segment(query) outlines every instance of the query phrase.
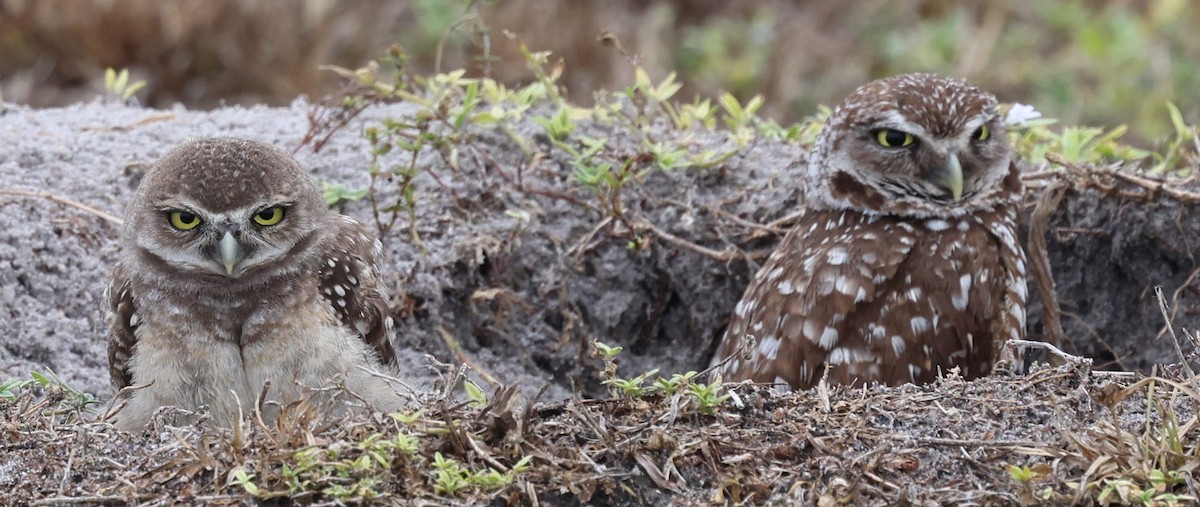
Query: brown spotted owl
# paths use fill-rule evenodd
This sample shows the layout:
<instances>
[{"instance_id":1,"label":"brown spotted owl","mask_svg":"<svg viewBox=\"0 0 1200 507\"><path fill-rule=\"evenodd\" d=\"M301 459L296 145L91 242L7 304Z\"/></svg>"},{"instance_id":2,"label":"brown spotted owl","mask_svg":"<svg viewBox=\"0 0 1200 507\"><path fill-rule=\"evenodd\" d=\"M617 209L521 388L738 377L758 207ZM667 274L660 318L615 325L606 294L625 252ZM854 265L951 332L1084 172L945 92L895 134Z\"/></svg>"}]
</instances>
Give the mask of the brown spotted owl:
<instances>
[{"instance_id":1,"label":"brown spotted owl","mask_svg":"<svg viewBox=\"0 0 1200 507\"><path fill-rule=\"evenodd\" d=\"M800 389L811 387L825 375L833 382L847 385L925 383L955 367L968 380L988 374L1005 340L1025 337L1026 258L1016 235L1016 217L1023 186L994 96L966 82L930 74L908 74L874 81L855 90L833 113L821 132L801 180L805 207L802 217L756 274L736 307L714 361L734 356L718 371L725 380L750 380Z\"/></svg>"}]
</instances>

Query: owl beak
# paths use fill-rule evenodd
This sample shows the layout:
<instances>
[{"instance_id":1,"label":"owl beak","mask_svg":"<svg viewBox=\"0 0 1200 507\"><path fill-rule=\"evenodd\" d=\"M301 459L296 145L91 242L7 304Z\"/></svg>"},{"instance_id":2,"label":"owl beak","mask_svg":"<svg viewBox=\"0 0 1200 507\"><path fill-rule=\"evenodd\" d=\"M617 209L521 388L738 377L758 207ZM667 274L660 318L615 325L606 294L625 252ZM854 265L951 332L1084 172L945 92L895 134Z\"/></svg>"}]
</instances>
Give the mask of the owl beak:
<instances>
[{"instance_id":1,"label":"owl beak","mask_svg":"<svg viewBox=\"0 0 1200 507\"><path fill-rule=\"evenodd\" d=\"M951 152L942 166L934 168L926 173L927 180L952 195L954 201L960 201L963 190L963 173L960 161L956 153Z\"/></svg>"},{"instance_id":2,"label":"owl beak","mask_svg":"<svg viewBox=\"0 0 1200 507\"><path fill-rule=\"evenodd\" d=\"M233 235L231 231L226 231L219 244L220 261L225 268L228 275L232 276L235 269L242 256L242 247Z\"/></svg>"}]
</instances>

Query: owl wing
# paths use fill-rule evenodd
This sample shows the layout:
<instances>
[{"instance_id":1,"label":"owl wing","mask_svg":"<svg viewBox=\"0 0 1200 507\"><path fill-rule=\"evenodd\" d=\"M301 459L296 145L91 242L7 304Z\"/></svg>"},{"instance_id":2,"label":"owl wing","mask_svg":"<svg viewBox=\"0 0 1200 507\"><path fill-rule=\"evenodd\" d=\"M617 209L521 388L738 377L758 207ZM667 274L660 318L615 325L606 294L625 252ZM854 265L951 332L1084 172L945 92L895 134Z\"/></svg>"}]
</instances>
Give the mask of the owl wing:
<instances>
[{"instance_id":1,"label":"owl wing","mask_svg":"<svg viewBox=\"0 0 1200 507\"><path fill-rule=\"evenodd\" d=\"M995 338L991 360L995 361L1001 359L1001 352L1008 339L1025 339L1027 291L1026 267L1027 259L1015 232L1016 216L1015 209L1010 207L1002 211L1005 215L1003 220L995 220L990 225L990 232L997 242L1001 252L1003 291L1002 315L993 321L993 334ZM1023 368L1021 356L1016 358L1018 369Z\"/></svg>"},{"instance_id":2,"label":"owl wing","mask_svg":"<svg viewBox=\"0 0 1200 507\"><path fill-rule=\"evenodd\" d=\"M140 323L136 313L135 299L123 263L118 262L111 273L110 282L103 295L106 312L106 319L108 327L108 341L107 348L111 386L117 391L132 384L133 380L129 364L136 342L135 330Z\"/></svg>"},{"instance_id":3,"label":"owl wing","mask_svg":"<svg viewBox=\"0 0 1200 507\"><path fill-rule=\"evenodd\" d=\"M335 313L348 328L355 331L377 354L384 365L396 365L396 355L390 339L393 323L388 310L388 297L376 270L377 261L382 255L382 246L378 240L371 236L363 225L348 217L342 216L336 237L319 271L319 293L331 306Z\"/></svg>"},{"instance_id":4,"label":"owl wing","mask_svg":"<svg viewBox=\"0 0 1200 507\"><path fill-rule=\"evenodd\" d=\"M1000 320L1002 298L1006 289L1006 257L988 223L995 218L991 212L951 220L934 218L914 223L919 233L918 241L902 269L904 281L886 294L886 304L866 317L877 319L890 334L895 333L891 347L880 347L881 356L888 360L881 362L879 380L892 385L906 382L927 383L956 367L963 378L973 379L989 373L991 367L993 343L1004 338L995 333L995 323Z\"/></svg>"},{"instance_id":5,"label":"owl wing","mask_svg":"<svg viewBox=\"0 0 1200 507\"><path fill-rule=\"evenodd\" d=\"M817 211L806 213L755 276L735 310L723 342L715 358L738 355L746 338L753 338L758 343L748 359L737 357L725 364L722 373L727 379L783 383L799 388L808 388L817 381L825 363L866 363L866 349L845 346L843 339L856 332L848 318L859 307L874 303L880 294L889 290L915 241L910 224L882 220L855 212ZM852 341L862 343L863 337L855 337Z\"/></svg>"}]
</instances>

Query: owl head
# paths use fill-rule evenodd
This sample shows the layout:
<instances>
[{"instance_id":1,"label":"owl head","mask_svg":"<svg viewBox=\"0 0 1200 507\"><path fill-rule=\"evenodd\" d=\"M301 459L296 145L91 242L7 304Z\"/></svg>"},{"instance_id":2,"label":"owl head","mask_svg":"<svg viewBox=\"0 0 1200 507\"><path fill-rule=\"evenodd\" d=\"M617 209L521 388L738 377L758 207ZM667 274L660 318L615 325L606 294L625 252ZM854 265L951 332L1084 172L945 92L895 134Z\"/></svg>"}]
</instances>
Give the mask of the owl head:
<instances>
[{"instance_id":1,"label":"owl head","mask_svg":"<svg viewBox=\"0 0 1200 507\"><path fill-rule=\"evenodd\" d=\"M819 209L853 209L867 213L922 217L955 217L996 205L997 200L1007 200L1021 184L1011 167L1012 157L994 96L966 82L931 74L906 74L878 80L859 87L837 107L822 130L808 165L808 185L805 190L806 205Z\"/></svg>"},{"instance_id":2,"label":"owl head","mask_svg":"<svg viewBox=\"0 0 1200 507\"><path fill-rule=\"evenodd\" d=\"M264 280L305 267L304 258L333 219L315 183L289 155L267 144L235 138L209 138L188 142L171 151L151 168L136 191L127 211L124 233L125 253L138 257L165 282L200 278L219 287Z\"/></svg>"}]
</instances>

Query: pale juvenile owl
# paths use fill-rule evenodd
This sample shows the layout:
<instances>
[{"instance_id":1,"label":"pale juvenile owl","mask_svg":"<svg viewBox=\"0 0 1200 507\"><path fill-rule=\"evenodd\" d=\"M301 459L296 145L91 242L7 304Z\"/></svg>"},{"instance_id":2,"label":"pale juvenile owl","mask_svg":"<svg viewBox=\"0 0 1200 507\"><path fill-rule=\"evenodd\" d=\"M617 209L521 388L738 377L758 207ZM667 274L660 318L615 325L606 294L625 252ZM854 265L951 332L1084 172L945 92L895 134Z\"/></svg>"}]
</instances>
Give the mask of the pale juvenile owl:
<instances>
[{"instance_id":1,"label":"pale juvenile owl","mask_svg":"<svg viewBox=\"0 0 1200 507\"><path fill-rule=\"evenodd\" d=\"M714 361L734 356L719 372L726 380L751 380L807 389L821 379L827 369L830 382L846 384L929 382L955 366L968 379L988 374L1005 340L1024 337L1026 295L1025 256L1016 236L1016 214L1022 186L993 96L965 82L930 74L910 74L873 81L854 91L834 112L822 130L802 181L805 209L802 217L756 274L735 310ZM751 338L756 342L746 358L741 348Z\"/></svg>"},{"instance_id":2,"label":"pale juvenile owl","mask_svg":"<svg viewBox=\"0 0 1200 507\"><path fill-rule=\"evenodd\" d=\"M360 366L388 372L396 361L386 297L375 269L382 246L360 223L328 209L314 180L286 153L262 143L229 137L191 141L171 151L150 169L127 207L119 260L106 291L110 374L115 390L137 383L151 386L133 392L127 406L116 417L122 429L140 429L159 406L173 405L190 411L207 404L215 421L228 425L238 414L237 396L248 415L265 382L270 381L273 400L291 401L299 394L297 383L320 388L336 377L378 409L393 410L404 404L391 385L361 370Z\"/></svg>"}]
</instances>

